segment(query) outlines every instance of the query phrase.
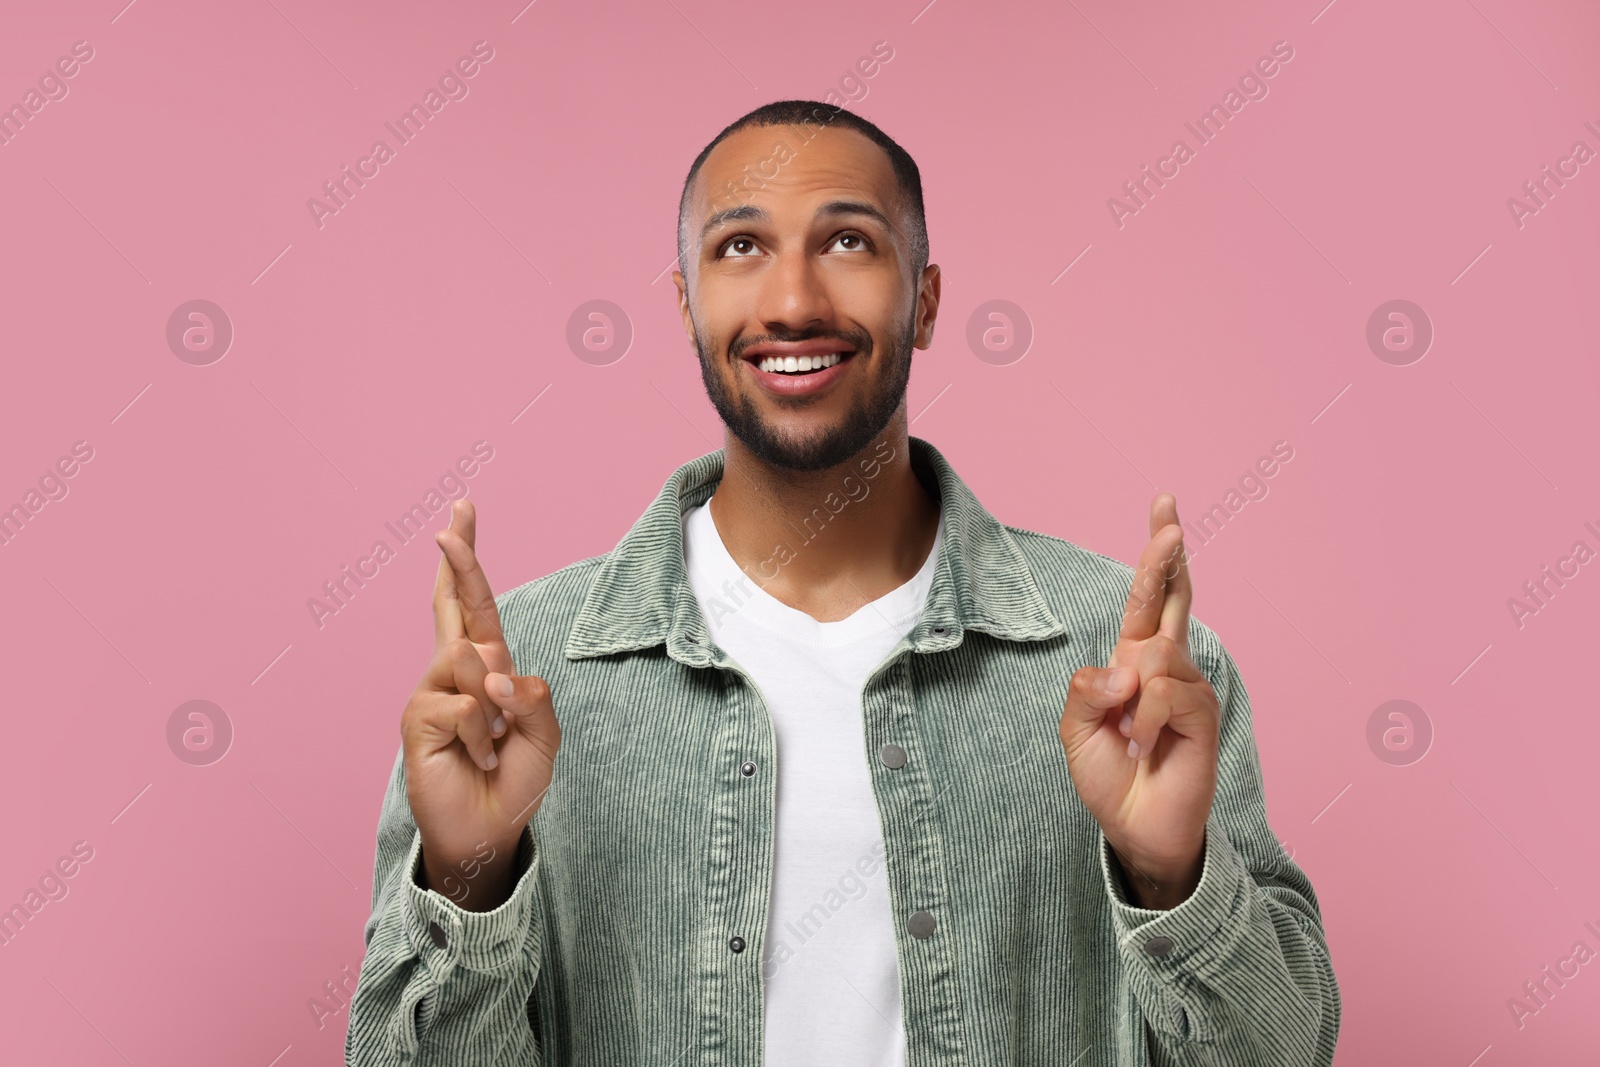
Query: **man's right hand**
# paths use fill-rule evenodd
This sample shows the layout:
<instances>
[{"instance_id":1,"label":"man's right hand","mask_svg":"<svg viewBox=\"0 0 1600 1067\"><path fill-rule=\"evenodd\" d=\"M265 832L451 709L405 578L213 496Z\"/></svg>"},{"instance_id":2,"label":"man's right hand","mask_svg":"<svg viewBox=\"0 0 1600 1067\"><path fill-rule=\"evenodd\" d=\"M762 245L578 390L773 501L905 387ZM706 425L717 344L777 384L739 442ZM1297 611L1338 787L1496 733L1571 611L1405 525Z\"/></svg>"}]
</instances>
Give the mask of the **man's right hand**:
<instances>
[{"instance_id":1,"label":"man's right hand","mask_svg":"<svg viewBox=\"0 0 1600 1067\"><path fill-rule=\"evenodd\" d=\"M560 735L547 684L540 677L516 677L492 591L475 554L475 508L464 498L452 503L451 526L435 535L442 552L433 602L436 642L435 654L402 715L403 758L410 806L421 836L426 884L468 910L487 911L504 902L512 888L511 873L520 836L550 786Z\"/></svg>"}]
</instances>

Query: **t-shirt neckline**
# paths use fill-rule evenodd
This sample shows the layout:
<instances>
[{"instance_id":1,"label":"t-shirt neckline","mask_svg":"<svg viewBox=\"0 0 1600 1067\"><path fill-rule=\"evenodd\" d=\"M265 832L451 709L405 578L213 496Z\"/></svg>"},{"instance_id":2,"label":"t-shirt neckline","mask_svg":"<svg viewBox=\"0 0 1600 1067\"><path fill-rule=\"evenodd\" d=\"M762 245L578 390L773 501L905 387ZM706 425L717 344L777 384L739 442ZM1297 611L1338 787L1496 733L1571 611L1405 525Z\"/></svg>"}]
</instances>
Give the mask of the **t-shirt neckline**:
<instances>
[{"instance_id":1,"label":"t-shirt neckline","mask_svg":"<svg viewBox=\"0 0 1600 1067\"><path fill-rule=\"evenodd\" d=\"M713 639L735 614L791 639L829 648L851 643L893 630L902 635L924 608L944 537L942 512L936 527L935 541L922 565L911 579L839 620L821 622L775 598L762 587L757 578L742 571L725 546L712 518L708 501L690 509L685 518L685 553L690 573L709 581L697 582L707 588L707 602L702 605Z\"/></svg>"}]
</instances>

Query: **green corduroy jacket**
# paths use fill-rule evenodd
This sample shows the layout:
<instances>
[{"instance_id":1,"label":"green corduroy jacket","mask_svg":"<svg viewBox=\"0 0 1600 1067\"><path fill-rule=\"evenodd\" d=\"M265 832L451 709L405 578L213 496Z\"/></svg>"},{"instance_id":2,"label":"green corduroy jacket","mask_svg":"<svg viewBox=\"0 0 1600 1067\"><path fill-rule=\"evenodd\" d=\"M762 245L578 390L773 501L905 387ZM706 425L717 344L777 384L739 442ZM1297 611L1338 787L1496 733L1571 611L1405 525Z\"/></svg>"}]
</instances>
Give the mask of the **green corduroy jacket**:
<instances>
[{"instance_id":1,"label":"green corduroy jacket","mask_svg":"<svg viewBox=\"0 0 1600 1067\"><path fill-rule=\"evenodd\" d=\"M1313 887L1269 829L1248 698L1236 665L1213 631L1192 617L1189 648L1222 705L1219 775L1198 889L1169 911L1134 907L1106 838L1075 792L1058 732L1069 678L1082 665L1105 665L1116 642L1133 575L1131 567L1056 537L998 523L929 441L908 439L913 470L939 498L945 533L922 617L868 678L861 699L867 765L879 814L900 981L908 1067L1306 1066L1331 1064L1342 1008ZM514 894L495 911L471 912L418 883L421 847L398 754L379 817L372 910L346 1037L347 1064L759 1067L763 1053L763 979L773 855L777 753L769 713L749 676L712 641L683 567L682 512L712 496L724 470L722 449L682 464L615 548L496 596L516 672L547 680L563 735L550 788L517 848ZM909 758L879 759L891 744Z\"/></svg>"}]
</instances>

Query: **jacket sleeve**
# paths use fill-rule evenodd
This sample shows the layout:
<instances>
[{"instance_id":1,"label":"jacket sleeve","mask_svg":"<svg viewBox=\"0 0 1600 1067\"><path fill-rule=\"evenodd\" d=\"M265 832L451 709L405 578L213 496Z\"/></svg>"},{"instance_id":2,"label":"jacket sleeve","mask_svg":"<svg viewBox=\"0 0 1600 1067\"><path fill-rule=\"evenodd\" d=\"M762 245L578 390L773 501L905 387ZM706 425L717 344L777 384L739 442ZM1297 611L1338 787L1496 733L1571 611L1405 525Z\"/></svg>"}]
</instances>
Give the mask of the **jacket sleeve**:
<instances>
[{"instance_id":1,"label":"jacket sleeve","mask_svg":"<svg viewBox=\"0 0 1600 1067\"><path fill-rule=\"evenodd\" d=\"M1239 1067L1324 1067L1332 1063L1341 1017L1340 995L1323 930L1318 902L1308 877L1285 853L1266 821L1259 757L1252 732L1249 699L1235 663L1212 631L1191 619L1191 641L1195 662L1213 685L1221 711L1218 788L1207 823L1202 877L1192 895L1170 910L1149 910L1129 903L1121 869L1102 832L1099 836L1101 862L1125 975L1143 1015L1151 1063L1159 1067L1222 1064Z\"/></svg>"},{"instance_id":2,"label":"jacket sleeve","mask_svg":"<svg viewBox=\"0 0 1600 1067\"><path fill-rule=\"evenodd\" d=\"M418 885L422 842L407 799L402 751L397 758L383 803L378 828L372 911L364 927L366 953L350 1004L345 1053L346 1067L368 1067L404 1063L415 1066L488 1067L501 1064L540 1067L543 1058L534 1031L531 999L540 968L543 929L538 887L538 854L531 821L524 829L514 862L515 887L509 899L493 911L466 911L442 894Z\"/></svg>"}]
</instances>

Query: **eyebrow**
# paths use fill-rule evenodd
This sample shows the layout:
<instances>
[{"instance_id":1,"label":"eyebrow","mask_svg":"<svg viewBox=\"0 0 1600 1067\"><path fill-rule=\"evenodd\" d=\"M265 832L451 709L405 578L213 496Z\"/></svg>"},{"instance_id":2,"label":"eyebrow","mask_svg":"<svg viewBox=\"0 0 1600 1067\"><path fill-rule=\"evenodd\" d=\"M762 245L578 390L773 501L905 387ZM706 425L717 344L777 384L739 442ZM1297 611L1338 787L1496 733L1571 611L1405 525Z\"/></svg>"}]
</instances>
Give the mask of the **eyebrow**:
<instances>
[{"instance_id":1,"label":"eyebrow","mask_svg":"<svg viewBox=\"0 0 1600 1067\"><path fill-rule=\"evenodd\" d=\"M864 201L844 199L836 199L823 204L817 211L815 217L820 218L854 215L871 218L889 232L893 233L893 225L885 214L875 206ZM750 203L716 212L708 218L701 231L701 242L714 230L727 222L742 221L771 222L770 215L764 208Z\"/></svg>"}]
</instances>

